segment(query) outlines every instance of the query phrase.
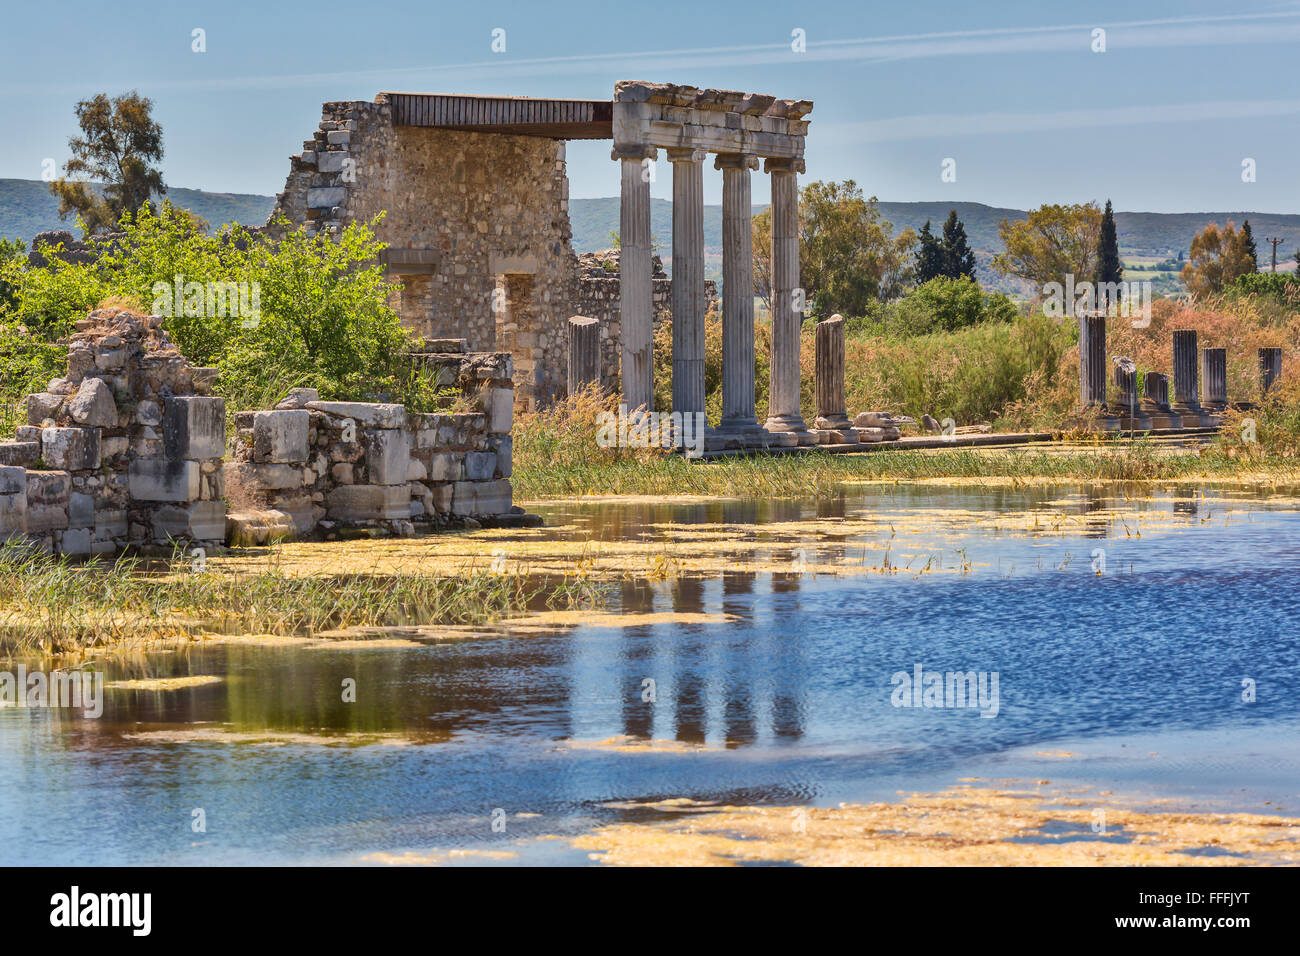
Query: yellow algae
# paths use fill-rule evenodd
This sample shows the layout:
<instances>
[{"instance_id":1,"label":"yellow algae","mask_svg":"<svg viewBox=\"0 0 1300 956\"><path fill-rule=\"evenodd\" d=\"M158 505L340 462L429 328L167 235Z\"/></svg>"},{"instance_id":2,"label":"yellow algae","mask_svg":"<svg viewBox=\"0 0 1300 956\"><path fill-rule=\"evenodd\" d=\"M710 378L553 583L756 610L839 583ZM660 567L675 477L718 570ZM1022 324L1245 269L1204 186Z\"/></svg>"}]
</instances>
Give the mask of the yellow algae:
<instances>
[{"instance_id":1,"label":"yellow algae","mask_svg":"<svg viewBox=\"0 0 1300 956\"><path fill-rule=\"evenodd\" d=\"M324 746L406 746L417 742L406 734L394 732L311 733L270 730L247 731L224 728L192 726L182 729L132 731L122 734L123 738L147 744L181 744L204 743L267 746L301 745ZM423 734L434 739L439 735Z\"/></svg>"},{"instance_id":2,"label":"yellow algae","mask_svg":"<svg viewBox=\"0 0 1300 956\"><path fill-rule=\"evenodd\" d=\"M1069 751L1059 750L1050 750L1048 751L1036 751L1035 754L1037 756L1053 758L1073 758L1079 756Z\"/></svg>"},{"instance_id":3,"label":"yellow algae","mask_svg":"<svg viewBox=\"0 0 1300 956\"><path fill-rule=\"evenodd\" d=\"M1153 811L1127 806L1105 792L1093 792L1091 801L1032 790L961 787L935 794L909 794L902 802L820 808L752 806L700 806L701 811L646 822L602 827L571 842L600 862L615 865L733 865L744 862L781 862L824 866L975 865L1177 865L1300 864L1300 819L1241 813L1200 813ZM1222 855L1196 855L1208 847Z\"/></svg>"},{"instance_id":4,"label":"yellow algae","mask_svg":"<svg viewBox=\"0 0 1300 956\"><path fill-rule=\"evenodd\" d=\"M734 623L737 619L732 615L717 613L667 611L639 613L617 613L597 611L569 610L539 612L524 618L507 619L499 623L499 627L512 633L534 629L552 629L558 627L586 626L627 628L663 624L723 624Z\"/></svg>"},{"instance_id":5,"label":"yellow algae","mask_svg":"<svg viewBox=\"0 0 1300 956\"><path fill-rule=\"evenodd\" d=\"M141 678L108 682L104 685L107 689L124 690L163 691L186 689L224 682L224 677L213 675L194 675L192 676L161 678Z\"/></svg>"}]
</instances>

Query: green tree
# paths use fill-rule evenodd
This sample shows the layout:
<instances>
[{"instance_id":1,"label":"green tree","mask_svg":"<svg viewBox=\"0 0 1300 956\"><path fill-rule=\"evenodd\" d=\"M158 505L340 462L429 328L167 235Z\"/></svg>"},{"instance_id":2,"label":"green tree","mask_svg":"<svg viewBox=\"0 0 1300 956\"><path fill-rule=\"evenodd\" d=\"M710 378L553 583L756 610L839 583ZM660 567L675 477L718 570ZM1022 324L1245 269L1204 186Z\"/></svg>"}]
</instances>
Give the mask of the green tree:
<instances>
[{"instance_id":1,"label":"green tree","mask_svg":"<svg viewBox=\"0 0 1300 956\"><path fill-rule=\"evenodd\" d=\"M1248 220L1243 220L1241 233L1245 250L1249 260L1249 272L1258 272L1258 260L1257 249L1252 230Z\"/></svg>"},{"instance_id":2,"label":"green tree","mask_svg":"<svg viewBox=\"0 0 1300 956\"><path fill-rule=\"evenodd\" d=\"M975 256L969 245L963 224L953 209L950 213L943 228L944 276L955 279L965 277L975 280Z\"/></svg>"},{"instance_id":3,"label":"green tree","mask_svg":"<svg viewBox=\"0 0 1300 956\"><path fill-rule=\"evenodd\" d=\"M897 331L913 335L942 331L949 332L988 321L1011 322L1017 317L1017 310L1013 302L1003 294L985 292L970 276L956 277L940 276L919 285L888 307L890 311L885 323Z\"/></svg>"},{"instance_id":4,"label":"green tree","mask_svg":"<svg viewBox=\"0 0 1300 956\"><path fill-rule=\"evenodd\" d=\"M1191 293L1198 297L1221 292L1240 276L1254 271L1242 233L1229 221L1222 229L1215 223L1211 223L1195 236L1191 245L1189 261L1182 270L1181 277Z\"/></svg>"},{"instance_id":5,"label":"green tree","mask_svg":"<svg viewBox=\"0 0 1300 956\"><path fill-rule=\"evenodd\" d=\"M1066 275L1074 275L1080 282L1095 275L1102 214L1095 203L1066 205L1044 205L1029 212L1026 219L1013 222L1004 219L998 227L1005 250L994 257L993 266L1001 273L1018 277L1041 287L1050 282L1063 282Z\"/></svg>"},{"instance_id":6,"label":"green tree","mask_svg":"<svg viewBox=\"0 0 1300 956\"><path fill-rule=\"evenodd\" d=\"M83 224L87 236L117 225L124 215L134 215L151 197L165 192L161 172L153 165L163 157L162 128L151 118L152 101L133 91L111 99L103 93L77 103L76 112L83 135L70 138L69 145L73 155L66 164L64 176L50 184L51 192L60 199L59 214L62 219L75 212ZM91 183L103 184L100 191L92 190Z\"/></svg>"},{"instance_id":7,"label":"green tree","mask_svg":"<svg viewBox=\"0 0 1300 956\"><path fill-rule=\"evenodd\" d=\"M931 222L927 220L918 236L918 245L913 268L915 283L921 285L944 274L944 269L946 256L942 241L931 232Z\"/></svg>"},{"instance_id":8,"label":"green tree","mask_svg":"<svg viewBox=\"0 0 1300 956\"><path fill-rule=\"evenodd\" d=\"M20 240L11 240L0 236L0 316L10 312L17 304L17 274L24 268L26 257L26 245Z\"/></svg>"},{"instance_id":9,"label":"green tree","mask_svg":"<svg viewBox=\"0 0 1300 956\"><path fill-rule=\"evenodd\" d=\"M1097 269L1095 279L1101 291L1098 304L1103 308L1107 307L1109 294L1106 290L1114 288L1116 284L1122 281L1123 268L1119 253L1116 228L1111 201L1107 199L1101 221L1096 257L1097 261Z\"/></svg>"}]
</instances>

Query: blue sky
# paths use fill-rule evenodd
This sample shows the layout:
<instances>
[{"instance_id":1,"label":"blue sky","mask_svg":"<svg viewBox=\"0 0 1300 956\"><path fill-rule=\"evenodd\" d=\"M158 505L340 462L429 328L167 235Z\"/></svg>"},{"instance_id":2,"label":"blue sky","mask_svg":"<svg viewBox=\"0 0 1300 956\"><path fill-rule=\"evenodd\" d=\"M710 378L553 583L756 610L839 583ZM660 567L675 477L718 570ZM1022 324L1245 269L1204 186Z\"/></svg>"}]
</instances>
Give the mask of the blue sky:
<instances>
[{"instance_id":1,"label":"blue sky","mask_svg":"<svg viewBox=\"0 0 1300 956\"><path fill-rule=\"evenodd\" d=\"M1147 2L829 2L383 3L224 2L9 4L0 36L1 177L36 179L46 156L64 162L78 98L135 89L152 98L165 135L164 177L170 185L270 194L283 188L289 157L317 125L322 100L370 99L381 90L607 98L619 78L686 83L814 99L807 153L807 179L855 179L864 191L886 200L963 200L1015 207L1112 198L1117 209L1177 212L1220 210L1300 213L1300 97L1293 68L1300 45L1300 2L1248 2L1229 8L1202 0ZM619 177L605 142L569 144L572 196L615 196ZM720 200L720 174L706 176L706 201ZM491 32L506 29L506 53L491 53ZM206 30L206 53L191 51L193 29ZM941 182L941 164L956 160L956 182ZM1106 52L1092 52L1095 28L1106 29ZM790 50L794 29L805 31L806 53ZM660 176L653 193L670 199L671 176ZM1242 161L1255 160L1256 182L1242 182ZM766 201L766 183L755 177L755 201Z\"/></svg>"}]
</instances>

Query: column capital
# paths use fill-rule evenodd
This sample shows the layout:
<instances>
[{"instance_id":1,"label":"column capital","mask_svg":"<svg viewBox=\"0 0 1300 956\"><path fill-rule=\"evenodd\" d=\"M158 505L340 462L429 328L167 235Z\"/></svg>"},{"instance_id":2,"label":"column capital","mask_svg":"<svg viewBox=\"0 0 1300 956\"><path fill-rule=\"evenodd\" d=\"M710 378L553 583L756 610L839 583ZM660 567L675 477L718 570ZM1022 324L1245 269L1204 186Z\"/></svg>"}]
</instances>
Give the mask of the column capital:
<instances>
[{"instance_id":1,"label":"column capital","mask_svg":"<svg viewBox=\"0 0 1300 956\"><path fill-rule=\"evenodd\" d=\"M671 163L685 162L690 163L702 163L708 154L707 150L694 147L667 147L664 152Z\"/></svg>"},{"instance_id":2,"label":"column capital","mask_svg":"<svg viewBox=\"0 0 1300 956\"><path fill-rule=\"evenodd\" d=\"M657 158L657 147L649 144L616 144L611 151L611 160L634 160L639 161L647 159L653 160Z\"/></svg>"},{"instance_id":3,"label":"column capital","mask_svg":"<svg viewBox=\"0 0 1300 956\"><path fill-rule=\"evenodd\" d=\"M756 155L749 153L720 153L715 157L714 168L719 170L729 168L749 169L750 170L757 169L760 161Z\"/></svg>"},{"instance_id":4,"label":"column capital","mask_svg":"<svg viewBox=\"0 0 1300 956\"><path fill-rule=\"evenodd\" d=\"M764 160L763 171L767 173L777 173L784 172L801 174L806 172L805 160L801 157L794 158L769 157Z\"/></svg>"}]
</instances>

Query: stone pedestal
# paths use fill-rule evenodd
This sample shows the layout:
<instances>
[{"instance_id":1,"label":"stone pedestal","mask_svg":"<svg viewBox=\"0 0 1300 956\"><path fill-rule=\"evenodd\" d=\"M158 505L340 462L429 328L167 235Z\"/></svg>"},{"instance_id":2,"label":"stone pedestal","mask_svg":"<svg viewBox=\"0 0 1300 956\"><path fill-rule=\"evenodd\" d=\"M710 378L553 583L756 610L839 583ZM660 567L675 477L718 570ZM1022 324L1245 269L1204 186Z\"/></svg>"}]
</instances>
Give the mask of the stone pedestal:
<instances>
[{"instance_id":1,"label":"stone pedestal","mask_svg":"<svg viewBox=\"0 0 1300 956\"><path fill-rule=\"evenodd\" d=\"M1182 418L1171 410L1169 403L1168 377L1165 373L1149 372L1144 375L1142 384L1143 396L1141 403L1142 409L1150 420L1152 427L1157 429L1182 428Z\"/></svg>"},{"instance_id":2,"label":"stone pedestal","mask_svg":"<svg viewBox=\"0 0 1300 956\"><path fill-rule=\"evenodd\" d=\"M1105 316L1098 312L1079 316L1080 381L1080 406L1092 418L1096 427L1101 430L1116 430L1119 426L1118 419L1108 411L1106 403L1106 347Z\"/></svg>"},{"instance_id":3,"label":"stone pedestal","mask_svg":"<svg viewBox=\"0 0 1300 956\"><path fill-rule=\"evenodd\" d=\"M1260 370L1259 379L1261 396L1265 395L1280 377L1282 361L1282 350L1278 347L1266 347L1258 349Z\"/></svg>"},{"instance_id":4,"label":"stone pedestal","mask_svg":"<svg viewBox=\"0 0 1300 956\"><path fill-rule=\"evenodd\" d=\"M573 315L568 321L568 366L567 393L571 397L589 385L600 381L600 350L599 321L594 318Z\"/></svg>"},{"instance_id":5,"label":"stone pedestal","mask_svg":"<svg viewBox=\"0 0 1300 956\"><path fill-rule=\"evenodd\" d=\"M1226 348L1207 348L1202 351L1202 364L1203 410L1212 415L1219 416L1227 409L1226 366Z\"/></svg>"},{"instance_id":6,"label":"stone pedestal","mask_svg":"<svg viewBox=\"0 0 1300 956\"><path fill-rule=\"evenodd\" d=\"M851 432L852 424L846 413L844 393L844 371L845 349L843 318L835 315L817 324L815 334L816 363L815 368L815 379L817 406L817 417L814 423L818 442L823 444L856 441L858 437Z\"/></svg>"},{"instance_id":7,"label":"stone pedestal","mask_svg":"<svg viewBox=\"0 0 1300 956\"><path fill-rule=\"evenodd\" d=\"M623 400L631 414L639 409L653 411L653 354L652 275L649 177L646 173L645 161L655 159L656 148L647 146L615 152L613 157L621 161L620 226L620 317L622 344L622 386Z\"/></svg>"},{"instance_id":8,"label":"stone pedestal","mask_svg":"<svg viewBox=\"0 0 1300 956\"><path fill-rule=\"evenodd\" d=\"M769 416L764 427L769 432L794 436L798 444L815 444L819 440L807 428L801 415L800 388L800 334L803 315L797 308L796 291L800 286L799 265L798 207L797 173L803 170L803 160L768 159L764 166L771 180L772 348L770 369Z\"/></svg>"},{"instance_id":9,"label":"stone pedestal","mask_svg":"<svg viewBox=\"0 0 1300 956\"><path fill-rule=\"evenodd\" d=\"M1184 427L1209 427L1216 424L1215 420L1203 410L1199 401L1199 381L1197 335L1196 330L1176 330L1172 333L1173 341L1173 372L1174 400L1171 407L1182 419Z\"/></svg>"}]
</instances>

